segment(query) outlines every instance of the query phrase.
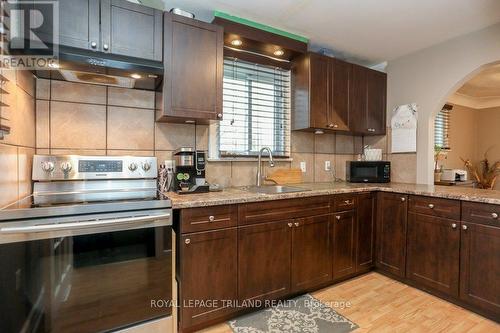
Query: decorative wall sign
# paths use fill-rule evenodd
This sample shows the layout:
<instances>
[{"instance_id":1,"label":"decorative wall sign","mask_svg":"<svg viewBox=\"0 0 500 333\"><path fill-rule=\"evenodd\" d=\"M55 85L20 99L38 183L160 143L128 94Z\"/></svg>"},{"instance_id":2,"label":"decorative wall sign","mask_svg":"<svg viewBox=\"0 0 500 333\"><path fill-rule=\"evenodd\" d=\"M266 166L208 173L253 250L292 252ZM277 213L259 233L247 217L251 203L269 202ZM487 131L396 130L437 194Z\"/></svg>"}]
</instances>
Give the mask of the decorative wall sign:
<instances>
[{"instance_id":1,"label":"decorative wall sign","mask_svg":"<svg viewBox=\"0 0 500 333\"><path fill-rule=\"evenodd\" d=\"M413 104L400 105L393 110L391 122L392 134L391 143L392 141L391 153L403 153L416 152L417 132L417 103L411 103Z\"/></svg>"}]
</instances>

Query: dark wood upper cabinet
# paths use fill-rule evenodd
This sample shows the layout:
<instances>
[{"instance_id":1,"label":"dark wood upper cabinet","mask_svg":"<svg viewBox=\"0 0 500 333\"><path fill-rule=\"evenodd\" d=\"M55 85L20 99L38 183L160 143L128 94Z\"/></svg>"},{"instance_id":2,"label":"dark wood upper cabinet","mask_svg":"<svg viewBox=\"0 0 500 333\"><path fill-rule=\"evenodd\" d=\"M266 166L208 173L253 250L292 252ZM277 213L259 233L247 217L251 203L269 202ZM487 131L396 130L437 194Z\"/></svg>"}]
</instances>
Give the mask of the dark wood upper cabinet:
<instances>
[{"instance_id":1,"label":"dark wood upper cabinet","mask_svg":"<svg viewBox=\"0 0 500 333\"><path fill-rule=\"evenodd\" d=\"M298 219L294 220L292 235L292 265L291 284L292 292L296 292L301 291L321 285L331 280L332 274L332 257L330 233L331 223L330 224L331 214Z\"/></svg>"},{"instance_id":2,"label":"dark wood upper cabinet","mask_svg":"<svg viewBox=\"0 0 500 333\"><path fill-rule=\"evenodd\" d=\"M65 0L59 2L59 45L89 50L156 61L161 61L163 52L162 41L163 24L162 11L123 0ZM41 28L40 35L43 41L53 42L52 31L45 31ZM53 15L44 15L43 19L51 20ZM50 23L47 27L52 27Z\"/></svg>"},{"instance_id":3,"label":"dark wood upper cabinet","mask_svg":"<svg viewBox=\"0 0 500 333\"><path fill-rule=\"evenodd\" d=\"M351 78L349 85L349 127L351 131L357 134L376 135L381 135L386 133L386 94L387 74L357 65L352 64Z\"/></svg>"},{"instance_id":4,"label":"dark wood upper cabinet","mask_svg":"<svg viewBox=\"0 0 500 333\"><path fill-rule=\"evenodd\" d=\"M265 223L241 227L238 230L238 290L239 299L244 300L261 300L276 299L284 296L290 293L291 249L291 239L293 219L280 221Z\"/></svg>"},{"instance_id":5,"label":"dark wood upper cabinet","mask_svg":"<svg viewBox=\"0 0 500 333\"><path fill-rule=\"evenodd\" d=\"M125 0L101 0L101 23L102 51L114 54L158 61L162 60L162 35L163 30L162 19L163 14L162 11L130 2Z\"/></svg>"},{"instance_id":6,"label":"dark wood upper cabinet","mask_svg":"<svg viewBox=\"0 0 500 333\"><path fill-rule=\"evenodd\" d=\"M183 329L197 325L223 316L235 310L226 306L220 301L215 307L209 306L205 307L192 305L196 301L204 301L209 302L215 300L237 300L237 232L236 228L180 235L178 244L179 254L180 299L182 300L180 311L180 322Z\"/></svg>"},{"instance_id":7,"label":"dark wood upper cabinet","mask_svg":"<svg viewBox=\"0 0 500 333\"><path fill-rule=\"evenodd\" d=\"M498 321L500 318L500 226L484 225L473 223L463 221L461 231L460 286L460 298L465 301L482 309L492 315ZM477 205L481 209L481 203Z\"/></svg>"},{"instance_id":8,"label":"dark wood upper cabinet","mask_svg":"<svg viewBox=\"0 0 500 333\"><path fill-rule=\"evenodd\" d=\"M406 276L419 285L439 291L448 295L457 297L459 289L459 261L460 239L460 221L428 215L419 214L410 212L408 216L408 236L407 265Z\"/></svg>"},{"instance_id":9,"label":"dark wood upper cabinet","mask_svg":"<svg viewBox=\"0 0 500 333\"><path fill-rule=\"evenodd\" d=\"M349 64L327 56L313 53L308 53L295 59L292 68L292 86L293 122L292 126L294 130L307 129L323 129L343 131L348 131L348 84L350 67Z\"/></svg>"},{"instance_id":10,"label":"dark wood upper cabinet","mask_svg":"<svg viewBox=\"0 0 500 333\"><path fill-rule=\"evenodd\" d=\"M377 253L376 266L381 269L398 276L405 277L406 257L407 218L408 199L407 195L379 192L377 198L377 221L376 225Z\"/></svg>"},{"instance_id":11,"label":"dark wood upper cabinet","mask_svg":"<svg viewBox=\"0 0 500 333\"><path fill-rule=\"evenodd\" d=\"M356 272L361 272L370 270L374 266L375 236L374 232L375 230L375 201L374 194L370 193L359 195L357 199L358 203L357 210L357 241L356 264Z\"/></svg>"},{"instance_id":12,"label":"dark wood upper cabinet","mask_svg":"<svg viewBox=\"0 0 500 333\"><path fill-rule=\"evenodd\" d=\"M356 212L353 210L334 214L332 231L333 255L333 279L339 279L352 274L356 272L356 245L357 241L356 236Z\"/></svg>"},{"instance_id":13,"label":"dark wood upper cabinet","mask_svg":"<svg viewBox=\"0 0 500 333\"><path fill-rule=\"evenodd\" d=\"M222 116L222 91L223 69L223 29L219 26L172 14L164 13L164 69L163 92L163 109L158 119L159 121L180 122L191 121L199 123L206 123L212 120L220 120Z\"/></svg>"}]
</instances>

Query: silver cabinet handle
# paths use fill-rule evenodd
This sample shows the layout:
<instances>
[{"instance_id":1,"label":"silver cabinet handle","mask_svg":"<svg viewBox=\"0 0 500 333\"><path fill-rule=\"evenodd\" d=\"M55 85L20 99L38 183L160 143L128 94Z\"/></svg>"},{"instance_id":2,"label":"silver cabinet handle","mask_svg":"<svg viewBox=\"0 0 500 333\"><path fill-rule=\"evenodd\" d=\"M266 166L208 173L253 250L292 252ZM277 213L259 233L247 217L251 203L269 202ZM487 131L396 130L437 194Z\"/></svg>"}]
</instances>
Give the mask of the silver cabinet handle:
<instances>
[{"instance_id":1,"label":"silver cabinet handle","mask_svg":"<svg viewBox=\"0 0 500 333\"><path fill-rule=\"evenodd\" d=\"M434 203L433 205L432 203L427 206L431 209L435 208L434 207Z\"/></svg>"},{"instance_id":2,"label":"silver cabinet handle","mask_svg":"<svg viewBox=\"0 0 500 333\"><path fill-rule=\"evenodd\" d=\"M107 51L108 49L109 51L109 45L105 43L103 45L103 50Z\"/></svg>"},{"instance_id":3,"label":"silver cabinet handle","mask_svg":"<svg viewBox=\"0 0 500 333\"><path fill-rule=\"evenodd\" d=\"M97 47L97 43L93 41L90 43L91 48L95 49Z\"/></svg>"},{"instance_id":4,"label":"silver cabinet handle","mask_svg":"<svg viewBox=\"0 0 500 333\"><path fill-rule=\"evenodd\" d=\"M186 239L185 240L185 244L190 244L190 242L191 242L189 238L188 238Z\"/></svg>"},{"instance_id":5,"label":"silver cabinet handle","mask_svg":"<svg viewBox=\"0 0 500 333\"><path fill-rule=\"evenodd\" d=\"M223 113L218 113L217 116L217 118L221 119L223 115L221 114Z\"/></svg>"},{"instance_id":6,"label":"silver cabinet handle","mask_svg":"<svg viewBox=\"0 0 500 333\"><path fill-rule=\"evenodd\" d=\"M288 223L288 227L292 227L293 225L293 223Z\"/></svg>"},{"instance_id":7,"label":"silver cabinet handle","mask_svg":"<svg viewBox=\"0 0 500 333\"><path fill-rule=\"evenodd\" d=\"M371 132L375 132L375 129L373 128L368 128L368 131Z\"/></svg>"},{"instance_id":8,"label":"silver cabinet handle","mask_svg":"<svg viewBox=\"0 0 500 333\"><path fill-rule=\"evenodd\" d=\"M335 217L338 221L339 219L340 221L341 217L340 215L336 215Z\"/></svg>"},{"instance_id":9,"label":"silver cabinet handle","mask_svg":"<svg viewBox=\"0 0 500 333\"><path fill-rule=\"evenodd\" d=\"M462 225L462 229L465 230L469 229L468 228L467 225Z\"/></svg>"},{"instance_id":10,"label":"silver cabinet handle","mask_svg":"<svg viewBox=\"0 0 500 333\"><path fill-rule=\"evenodd\" d=\"M97 220L82 222L55 223L18 227L6 227L0 228L0 233L31 233L52 231L72 229L96 228L135 223L155 221L161 219L169 218L172 214L168 213L166 214L161 214L150 216L133 217L104 220Z\"/></svg>"},{"instance_id":11,"label":"silver cabinet handle","mask_svg":"<svg viewBox=\"0 0 500 333\"><path fill-rule=\"evenodd\" d=\"M344 203L348 205L352 204L352 202L348 200L345 200Z\"/></svg>"},{"instance_id":12,"label":"silver cabinet handle","mask_svg":"<svg viewBox=\"0 0 500 333\"><path fill-rule=\"evenodd\" d=\"M452 223L451 225L452 229L456 229L457 228L457 224L456 223Z\"/></svg>"},{"instance_id":13,"label":"silver cabinet handle","mask_svg":"<svg viewBox=\"0 0 500 333\"><path fill-rule=\"evenodd\" d=\"M294 225L297 227L300 225L299 222L295 222Z\"/></svg>"},{"instance_id":14,"label":"silver cabinet handle","mask_svg":"<svg viewBox=\"0 0 500 333\"><path fill-rule=\"evenodd\" d=\"M493 219L497 219L498 218L498 214L494 212L494 213L491 214L491 215Z\"/></svg>"},{"instance_id":15,"label":"silver cabinet handle","mask_svg":"<svg viewBox=\"0 0 500 333\"><path fill-rule=\"evenodd\" d=\"M214 216L209 216L209 221L212 222L216 219L215 218Z\"/></svg>"},{"instance_id":16,"label":"silver cabinet handle","mask_svg":"<svg viewBox=\"0 0 500 333\"><path fill-rule=\"evenodd\" d=\"M406 201L406 198L405 197L401 197L401 201L404 202Z\"/></svg>"}]
</instances>

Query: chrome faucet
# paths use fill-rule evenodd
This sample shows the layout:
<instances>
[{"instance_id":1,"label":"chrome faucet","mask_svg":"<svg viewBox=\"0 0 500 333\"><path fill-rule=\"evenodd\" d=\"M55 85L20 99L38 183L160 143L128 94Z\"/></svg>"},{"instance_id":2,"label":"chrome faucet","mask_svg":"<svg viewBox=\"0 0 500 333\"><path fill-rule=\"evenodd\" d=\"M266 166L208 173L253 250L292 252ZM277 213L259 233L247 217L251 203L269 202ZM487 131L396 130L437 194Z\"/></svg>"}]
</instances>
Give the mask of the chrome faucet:
<instances>
[{"instance_id":1,"label":"chrome faucet","mask_svg":"<svg viewBox=\"0 0 500 333\"><path fill-rule=\"evenodd\" d=\"M274 167L274 163L271 149L268 147L264 147L259 151L258 158L257 176L256 181L256 186L260 187L261 186L261 182L262 164L261 165L262 159L262 153L267 150L269 154L269 163L270 167Z\"/></svg>"}]
</instances>

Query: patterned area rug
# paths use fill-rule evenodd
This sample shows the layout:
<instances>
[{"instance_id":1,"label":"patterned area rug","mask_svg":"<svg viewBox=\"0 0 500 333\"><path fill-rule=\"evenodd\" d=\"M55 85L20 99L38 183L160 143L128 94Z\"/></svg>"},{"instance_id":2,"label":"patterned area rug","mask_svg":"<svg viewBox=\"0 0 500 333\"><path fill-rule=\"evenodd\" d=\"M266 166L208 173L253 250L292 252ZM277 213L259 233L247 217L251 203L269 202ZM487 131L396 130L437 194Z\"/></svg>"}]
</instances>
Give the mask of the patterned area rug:
<instances>
[{"instance_id":1,"label":"patterned area rug","mask_svg":"<svg viewBox=\"0 0 500 333\"><path fill-rule=\"evenodd\" d=\"M305 294L289 301L284 301L276 306L258 311L247 315L242 316L228 322L234 333L266 333L270 332L275 333L283 332L310 333L346 333L358 328L358 326L309 294Z\"/></svg>"}]
</instances>

